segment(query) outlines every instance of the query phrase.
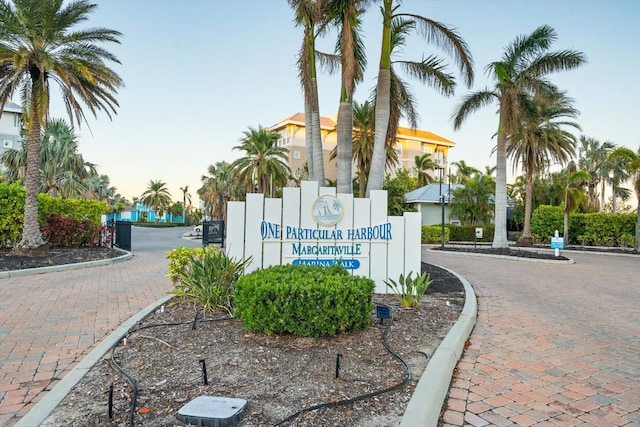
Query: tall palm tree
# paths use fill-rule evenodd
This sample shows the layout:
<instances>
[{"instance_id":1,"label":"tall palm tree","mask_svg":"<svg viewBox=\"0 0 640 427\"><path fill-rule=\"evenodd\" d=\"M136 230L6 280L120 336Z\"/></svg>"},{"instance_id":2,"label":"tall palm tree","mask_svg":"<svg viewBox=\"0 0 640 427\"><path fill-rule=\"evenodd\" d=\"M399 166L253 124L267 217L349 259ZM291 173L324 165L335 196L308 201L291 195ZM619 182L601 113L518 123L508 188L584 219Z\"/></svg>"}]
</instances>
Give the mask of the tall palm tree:
<instances>
[{"instance_id":1,"label":"tall palm tree","mask_svg":"<svg viewBox=\"0 0 640 427\"><path fill-rule=\"evenodd\" d=\"M191 195L189 192L189 186L187 185L179 188L183 195L183 211L182 213L183 221L186 225L186 222L187 202L191 205Z\"/></svg>"},{"instance_id":2,"label":"tall palm tree","mask_svg":"<svg viewBox=\"0 0 640 427\"><path fill-rule=\"evenodd\" d=\"M395 132L389 132L390 120L392 118L391 101L393 94L403 94L406 99L410 93L397 77L393 77L392 66L392 53L395 46L396 50L404 44L404 38L408 31L418 28L426 41L432 42L450 54L464 76L466 84L470 86L473 80L473 71L471 55L467 44L453 29L444 24L418 15L397 13L399 5L394 5L394 0L384 0L381 8L383 19L383 34L378 77L375 95L375 137L372 161L367 188L367 195L373 190L378 190L382 188L384 174L385 152L389 134L394 138ZM411 77L417 77L421 82L426 83L448 96L453 89L452 76L445 74L443 60L432 55L419 62L401 62L401 65ZM395 90L392 84L395 79Z\"/></svg>"},{"instance_id":3,"label":"tall palm tree","mask_svg":"<svg viewBox=\"0 0 640 427\"><path fill-rule=\"evenodd\" d=\"M626 201L631 195L631 191L621 185L630 178L631 172L629 166L635 158L635 153L631 150L625 147L620 147L614 149L607 158L607 167L606 182L610 184L612 189L612 213L616 214L617 204L616 202L619 197L622 201ZM602 190L601 202L604 207L604 187Z\"/></svg>"},{"instance_id":4,"label":"tall palm tree","mask_svg":"<svg viewBox=\"0 0 640 427\"><path fill-rule=\"evenodd\" d=\"M428 184L435 179L431 172L439 168L438 166L433 160L430 153L424 153L421 155L416 155L414 159L415 163L414 167L415 167L417 174L417 178L416 185L418 188Z\"/></svg>"},{"instance_id":5,"label":"tall palm tree","mask_svg":"<svg viewBox=\"0 0 640 427\"><path fill-rule=\"evenodd\" d=\"M634 190L636 194L637 200L637 212L636 235L636 251L640 253L640 146L637 151L634 159L628 164L628 168L630 173L630 177L632 181Z\"/></svg>"},{"instance_id":6,"label":"tall palm tree","mask_svg":"<svg viewBox=\"0 0 640 427\"><path fill-rule=\"evenodd\" d=\"M108 62L120 63L116 57L98 44L107 43L119 43L120 32L98 27L92 27L77 30L73 29L85 21L97 6L85 0L66 2L59 0L0 0L0 68L4 71L0 83L0 112L16 90L20 91L28 108L27 164L26 171L26 197L22 238L15 246L14 251L29 254L46 253L47 249L39 228L37 198L39 181L41 128L48 118L51 82L57 84L72 122L76 121L79 126L86 118L81 104L86 105L93 115L103 109L110 118L118 105L115 95L122 84L121 78L108 67Z\"/></svg>"},{"instance_id":7,"label":"tall palm tree","mask_svg":"<svg viewBox=\"0 0 640 427\"><path fill-rule=\"evenodd\" d=\"M612 151L615 149L615 144L609 141L601 142L595 139L587 137L583 135L580 137L579 154L579 168L585 170L590 174L590 178L588 182L588 197L586 209L589 211L598 211L603 209L604 202L598 201L597 187L608 175L608 169L607 160ZM602 194L605 192L603 188Z\"/></svg>"},{"instance_id":8,"label":"tall palm tree","mask_svg":"<svg viewBox=\"0 0 640 427\"><path fill-rule=\"evenodd\" d=\"M276 146L279 135L276 131L266 130L260 125L258 129L250 128L244 132L245 137L241 140L241 144L233 148L244 151L244 156L234 161L232 165L239 182L246 186L248 191L262 193L266 195L274 195L274 189L283 187L287 182L291 172L287 164L288 158L288 149Z\"/></svg>"},{"instance_id":9,"label":"tall palm tree","mask_svg":"<svg viewBox=\"0 0 640 427\"><path fill-rule=\"evenodd\" d=\"M318 182L322 185L325 181L323 152L320 128L320 119L317 80L315 41L317 37L325 31L328 22L327 5L327 0L288 0L289 5L294 9L296 25L303 27L303 39L301 49L298 56L298 73L304 93L305 101L305 135L310 179Z\"/></svg>"},{"instance_id":10,"label":"tall palm tree","mask_svg":"<svg viewBox=\"0 0 640 427\"><path fill-rule=\"evenodd\" d=\"M465 160L461 160L457 162L450 163L457 168L455 173L452 178L452 182L458 183L464 185L468 179L473 177L476 174L480 172L477 168L466 164Z\"/></svg>"},{"instance_id":11,"label":"tall palm tree","mask_svg":"<svg viewBox=\"0 0 640 427\"><path fill-rule=\"evenodd\" d=\"M569 126L580 129L576 123L562 120L564 118L576 118L579 112L572 106L573 100L562 93L543 94L537 93L533 98L523 99L523 108L528 110L518 129L508 137L507 156L512 158L514 167L521 165L526 180L525 197L524 228L518 243L528 245L534 244L531 232L531 217L533 209L533 190L535 177L544 170L549 164L558 162L565 163L573 157L577 138L563 128Z\"/></svg>"},{"instance_id":12,"label":"tall palm tree","mask_svg":"<svg viewBox=\"0 0 640 427\"><path fill-rule=\"evenodd\" d=\"M170 193L166 186L166 184L160 180L150 180L145 191L141 196L141 200L144 205L152 207L156 215L156 222L158 222L160 218L166 210L168 210L172 202Z\"/></svg>"},{"instance_id":13,"label":"tall palm tree","mask_svg":"<svg viewBox=\"0 0 640 427\"><path fill-rule=\"evenodd\" d=\"M575 162L571 161L566 170L566 174L567 180L565 190L564 210L563 229L563 238L565 246L569 244L569 215L577 210L578 207L586 203L586 197L582 191L581 187L583 182L588 181L590 175L585 170L577 170Z\"/></svg>"},{"instance_id":14,"label":"tall palm tree","mask_svg":"<svg viewBox=\"0 0 640 427\"><path fill-rule=\"evenodd\" d=\"M360 33L360 18L370 0L330 0L329 5L329 14L333 23L338 27L339 36L336 48L339 53L341 68L341 82L340 103L337 116L337 192L342 193L352 193L352 164L353 100L353 94L356 84L362 80L366 61L363 42Z\"/></svg>"},{"instance_id":15,"label":"tall palm tree","mask_svg":"<svg viewBox=\"0 0 640 427\"><path fill-rule=\"evenodd\" d=\"M576 68L586 62L584 54L573 50L550 52L550 47L557 37L555 30L548 26L541 26L528 35L518 37L506 47L501 60L489 64L486 69L495 82L494 90L486 89L471 93L465 96L452 115L455 129L459 129L468 116L482 107L493 104L496 100L499 106L499 120L497 136L496 161L495 230L492 246L496 248L508 247L506 220L506 151L507 137L517 131L523 114L523 100L537 92L555 92L559 91L545 78L552 72Z\"/></svg>"}]
</instances>

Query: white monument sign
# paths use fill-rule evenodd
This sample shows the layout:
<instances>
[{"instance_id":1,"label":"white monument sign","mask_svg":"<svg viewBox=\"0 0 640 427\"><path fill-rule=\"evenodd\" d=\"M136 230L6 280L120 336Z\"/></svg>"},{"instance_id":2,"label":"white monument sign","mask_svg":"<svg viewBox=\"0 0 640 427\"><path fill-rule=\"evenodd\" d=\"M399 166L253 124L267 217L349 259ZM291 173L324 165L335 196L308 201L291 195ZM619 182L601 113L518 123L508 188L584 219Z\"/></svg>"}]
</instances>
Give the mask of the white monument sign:
<instances>
[{"instance_id":1,"label":"white monument sign","mask_svg":"<svg viewBox=\"0 0 640 427\"><path fill-rule=\"evenodd\" d=\"M301 187L284 187L282 199L264 198L263 194L249 193L245 202L228 202L226 253L235 259L254 258L247 272L273 265L294 264L330 265L340 263L353 274L372 278L376 283L376 292L384 294L388 290L384 282L389 278L396 280L401 274L420 273L420 248L421 230L419 213L406 213L401 217L387 216L387 191L373 191L370 199L354 198L352 194L337 194L334 187L318 187L317 182L303 182Z\"/></svg>"}]
</instances>

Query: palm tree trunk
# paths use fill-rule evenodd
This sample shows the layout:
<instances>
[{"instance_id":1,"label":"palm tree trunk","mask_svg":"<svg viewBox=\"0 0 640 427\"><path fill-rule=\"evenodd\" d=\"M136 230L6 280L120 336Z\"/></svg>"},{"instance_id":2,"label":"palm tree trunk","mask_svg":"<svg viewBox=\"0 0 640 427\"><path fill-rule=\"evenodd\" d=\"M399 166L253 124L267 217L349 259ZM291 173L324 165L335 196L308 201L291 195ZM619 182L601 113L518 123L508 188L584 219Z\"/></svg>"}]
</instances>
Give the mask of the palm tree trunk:
<instances>
[{"instance_id":1,"label":"palm tree trunk","mask_svg":"<svg viewBox=\"0 0 640 427\"><path fill-rule=\"evenodd\" d=\"M603 176L602 179L601 185L600 204L600 211L603 212L604 212L605 206L605 180Z\"/></svg>"},{"instance_id":2,"label":"palm tree trunk","mask_svg":"<svg viewBox=\"0 0 640 427\"><path fill-rule=\"evenodd\" d=\"M325 182L323 148L321 136L320 119L318 100L317 81L315 77L313 77L311 83L314 100L311 105L312 113L312 128L313 160L314 180L318 182L321 186L325 184Z\"/></svg>"},{"instance_id":3,"label":"palm tree trunk","mask_svg":"<svg viewBox=\"0 0 640 427\"><path fill-rule=\"evenodd\" d=\"M569 213L565 210L564 214L563 229L563 237L565 248L568 244L569 240L569 235L568 237L569 231L569 221L568 223Z\"/></svg>"},{"instance_id":4,"label":"palm tree trunk","mask_svg":"<svg viewBox=\"0 0 640 427\"><path fill-rule=\"evenodd\" d=\"M359 192L358 197L363 198L365 194L366 188L366 171L364 167L360 167L359 170Z\"/></svg>"},{"instance_id":5,"label":"palm tree trunk","mask_svg":"<svg viewBox=\"0 0 640 427\"><path fill-rule=\"evenodd\" d=\"M519 238L519 243L525 245L530 245L533 243L531 235L531 220L532 210L533 188L533 176L532 171L526 171L525 196L525 203L524 222L524 226L522 235L520 239Z\"/></svg>"},{"instance_id":6,"label":"palm tree trunk","mask_svg":"<svg viewBox=\"0 0 640 427\"><path fill-rule=\"evenodd\" d=\"M640 195L637 200L638 204L637 213L636 234L636 251L640 253Z\"/></svg>"},{"instance_id":7,"label":"palm tree trunk","mask_svg":"<svg viewBox=\"0 0 640 427\"><path fill-rule=\"evenodd\" d=\"M496 177L495 200L494 227L495 225L494 238L492 248L508 248L508 243L506 225L506 134L501 113L499 129L497 138L496 163Z\"/></svg>"},{"instance_id":8,"label":"palm tree trunk","mask_svg":"<svg viewBox=\"0 0 640 427\"><path fill-rule=\"evenodd\" d=\"M26 191L23 228L22 237L15 247L14 252L22 255L37 256L44 256L48 254L48 246L42 237L40 227L38 221L38 207L37 198L40 178L39 169L40 161L41 125L36 94L36 86L37 82L34 80L31 99L30 116L32 121L28 136L26 181L25 186Z\"/></svg>"},{"instance_id":9,"label":"palm tree trunk","mask_svg":"<svg viewBox=\"0 0 640 427\"><path fill-rule=\"evenodd\" d=\"M350 101L340 102L337 121L337 193L353 193L353 187L351 182L352 174L353 142L352 138L353 122L353 108Z\"/></svg>"},{"instance_id":10,"label":"palm tree trunk","mask_svg":"<svg viewBox=\"0 0 640 427\"><path fill-rule=\"evenodd\" d=\"M311 182L315 180L314 167L314 161L313 157L314 153L313 148L313 139L312 120L312 116L311 107L310 103L305 101L305 139L307 158L308 178Z\"/></svg>"}]
</instances>

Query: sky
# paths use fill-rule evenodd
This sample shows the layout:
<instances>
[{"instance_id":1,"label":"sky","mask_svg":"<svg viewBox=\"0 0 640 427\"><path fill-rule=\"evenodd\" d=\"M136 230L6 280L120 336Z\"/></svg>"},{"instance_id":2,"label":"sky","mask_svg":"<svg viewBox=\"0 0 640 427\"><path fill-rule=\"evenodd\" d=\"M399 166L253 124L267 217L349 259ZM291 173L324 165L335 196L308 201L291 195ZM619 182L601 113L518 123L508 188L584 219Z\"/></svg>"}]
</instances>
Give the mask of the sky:
<instances>
[{"instance_id":1,"label":"sky","mask_svg":"<svg viewBox=\"0 0 640 427\"><path fill-rule=\"evenodd\" d=\"M194 203L208 165L241 157L241 152L233 149L249 127L268 126L305 109L297 75L296 58L302 39L302 29L294 26L293 13L285 0L93 0L99 6L85 25L106 27L122 32L121 44L107 46L122 63L111 65L126 84L118 93L119 108L112 121L103 112L78 129L80 151L86 160L97 164L99 174L107 174L119 193L130 199L143 193L152 179L165 181L174 201L182 201L181 187L188 185ZM479 169L496 165L492 154L497 126L497 105L486 107L468 118L459 130L454 130L450 116L464 95L493 85L483 70L488 63L501 59L505 47L520 35L528 34L541 25L551 25L559 35L552 50L576 49L585 53L588 63L579 69L553 74L550 79L573 99L581 114L577 120L583 135L637 150L640 145L638 128L640 89L637 76L640 65L640 0L403 0L398 11L422 15L453 27L469 45L474 61L476 78L471 89L464 86L451 58L416 35L410 38L404 51L395 59L418 60L433 53L444 58L459 81L455 96L448 98L415 80L410 81L420 116L419 129L428 130L457 143L449 153L449 163L462 160ZM367 100L376 82L382 27L378 1L374 1L363 19L363 33L368 65L363 82L357 88L354 98L358 103ZM339 76L319 72L320 115L336 114L339 102ZM318 42L318 50L333 51L336 35L335 31ZM68 117L61 103L52 100L51 117Z\"/></svg>"}]
</instances>

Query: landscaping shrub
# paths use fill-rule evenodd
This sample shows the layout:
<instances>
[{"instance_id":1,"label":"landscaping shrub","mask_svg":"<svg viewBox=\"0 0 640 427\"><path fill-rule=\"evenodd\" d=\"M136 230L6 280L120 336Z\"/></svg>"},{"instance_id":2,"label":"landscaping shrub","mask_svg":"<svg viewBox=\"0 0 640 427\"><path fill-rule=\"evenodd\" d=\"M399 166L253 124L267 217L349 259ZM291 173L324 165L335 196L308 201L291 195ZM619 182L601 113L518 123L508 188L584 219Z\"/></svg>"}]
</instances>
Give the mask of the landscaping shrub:
<instances>
[{"instance_id":1,"label":"landscaping shrub","mask_svg":"<svg viewBox=\"0 0 640 427\"><path fill-rule=\"evenodd\" d=\"M235 286L234 302L236 309L235 315L243 320L245 328L270 334L283 334L288 333L301 336L311 336L334 335L338 333L369 328L375 282L367 278L352 276L341 266L337 264L331 267L300 265L273 266L266 269L253 272L240 278Z\"/></svg>"},{"instance_id":2,"label":"landscaping shrub","mask_svg":"<svg viewBox=\"0 0 640 427\"><path fill-rule=\"evenodd\" d=\"M71 218L66 218L56 215L50 215L47 219L46 225L41 228L44 240L52 247L77 247L98 246L100 242L100 227L90 220L79 220Z\"/></svg>"},{"instance_id":3,"label":"landscaping shrub","mask_svg":"<svg viewBox=\"0 0 640 427\"><path fill-rule=\"evenodd\" d=\"M177 254L173 260L174 285L169 293L177 296L186 301L195 303L202 306L206 310L210 309L227 311L229 315L233 313L233 304L234 284L243 273L246 266L250 263L251 259L237 261L229 257L222 251L210 246L192 255L187 251ZM184 266L179 269L175 267L179 264Z\"/></svg>"},{"instance_id":4,"label":"landscaping shrub","mask_svg":"<svg viewBox=\"0 0 640 427\"><path fill-rule=\"evenodd\" d=\"M197 259L202 260L206 251L219 251L220 249L216 246L207 246L205 247L192 248L188 247L182 247L174 249L166 253L166 257L169 261L168 268L169 272L166 276L171 279L174 284L178 281L179 276L179 272L183 271L190 264L193 259Z\"/></svg>"},{"instance_id":5,"label":"landscaping shrub","mask_svg":"<svg viewBox=\"0 0 640 427\"><path fill-rule=\"evenodd\" d=\"M442 229L441 225L431 225L427 226L421 226L421 239L422 243L428 244L441 243L442 237ZM447 225L444 230L445 242L448 242L450 237L450 231Z\"/></svg>"},{"instance_id":6,"label":"landscaping shrub","mask_svg":"<svg viewBox=\"0 0 640 427\"><path fill-rule=\"evenodd\" d=\"M397 283L393 278L385 282L398 297L403 308L417 308L420 304L423 297L432 281L429 275L425 273L419 274L414 278L412 276L413 272L410 272L406 277L402 274L401 274Z\"/></svg>"},{"instance_id":7,"label":"landscaping shrub","mask_svg":"<svg viewBox=\"0 0 640 427\"><path fill-rule=\"evenodd\" d=\"M453 242L457 241L468 242L472 242L476 241L481 242L492 242L494 237L494 232L495 228L493 224L489 225L485 225L479 226L473 225L465 226L467 225L447 225L450 229L450 240ZM476 239L475 234L475 229L480 226L483 229L483 237L480 239Z\"/></svg>"}]
</instances>

